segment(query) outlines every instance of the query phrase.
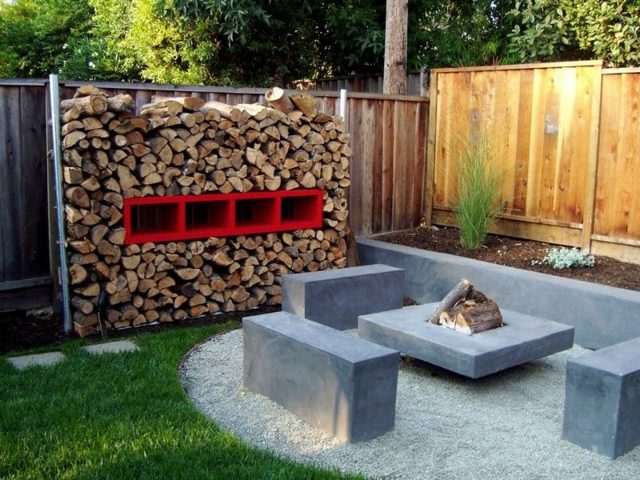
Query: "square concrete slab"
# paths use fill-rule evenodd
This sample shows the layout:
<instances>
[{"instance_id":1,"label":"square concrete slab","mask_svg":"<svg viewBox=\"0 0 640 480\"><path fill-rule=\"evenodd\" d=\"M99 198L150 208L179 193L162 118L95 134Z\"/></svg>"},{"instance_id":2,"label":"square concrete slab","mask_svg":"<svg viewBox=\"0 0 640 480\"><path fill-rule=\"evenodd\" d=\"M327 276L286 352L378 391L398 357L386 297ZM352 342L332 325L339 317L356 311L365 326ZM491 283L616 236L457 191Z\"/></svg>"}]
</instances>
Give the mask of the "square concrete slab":
<instances>
[{"instance_id":1,"label":"square concrete slab","mask_svg":"<svg viewBox=\"0 0 640 480\"><path fill-rule=\"evenodd\" d=\"M138 346L131 341L127 340L121 341L115 341L87 346L83 347L86 351L90 353L95 355L99 355L109 353L116 353L136 351L138 350Z\"/></svg>"},{"instance_id":2,"label":"square concrete slab","mask_svg":"<svg viewBox=\"0 0 640 480\"><path fill-rule=\"evenodd\" d=\"M505 326L470 336L438 325L427 323L426 320L438 303L432 303L358 317L358 335L363 338L400 351L410 356L471 378L478 378L573 347L574 327L507 310L501 309Z\"/></svg>"},{"instance_id":3,"label":"square concrete slab","mask_svg":"<svg viewBox=\"0 0 640 480\"><path fill-rule=\"evenodd\" d=\"M21 370L34 366L47 366L55 364L65 359L65 355L61 352L48 352L46 353L11 357L7 359L16 369Z\"/></svg>"}]
</instances>

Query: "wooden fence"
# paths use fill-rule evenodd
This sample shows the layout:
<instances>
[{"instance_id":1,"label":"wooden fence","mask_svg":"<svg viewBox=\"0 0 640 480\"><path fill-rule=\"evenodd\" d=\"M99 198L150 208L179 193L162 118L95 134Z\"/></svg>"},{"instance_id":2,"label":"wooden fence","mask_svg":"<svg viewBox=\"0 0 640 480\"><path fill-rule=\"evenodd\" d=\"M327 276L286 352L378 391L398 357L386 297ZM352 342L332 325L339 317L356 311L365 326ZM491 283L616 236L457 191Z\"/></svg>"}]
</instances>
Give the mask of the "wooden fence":
<instances>
[{"instance_id":1,"label":"wooden fence","mask_svg":"<svg viewBox=\"0 0 640 480\"><path fill-rule=\"evenodd\" d=\"M455 224L454 207L457 192L457 160L469 146L486 141L491 151L493 165L500 173L500 202L503 212L494 228L494 232L590 249L597 254L605 254L640 262L636 247L640 246L640 200L633 190L640 180L640 122L638 118L640 98L640 69L603 70L600 62L586 62L450 69L436 69L431 72L431 103L426 192L425 217L434 223Z\"/></svg>"},{"instance_id":2,"label":"wooden fence","mask_svg":"<svg viewBox=\"0 0 640 480\"><path fill-rule=\"evenodd\" d=\"M44 81L13 81L1 80L0 85L0 287L29 285L29 279L49 276L49 247L47 203L46 106L46 91Z\"/></svg>"},{"instance_id":3,"label":"wooden fence","mask_svg":"<svg viewBox=\"0 0 640 480\"><path fill-rule=\"evenodd\" d=\"M587 247L596 252L640 263L640 195L636 192L640 181L640 69L603 69L599 62L568 63L433 70L430 97L392 96L349 92L347 108L347 127L353 138L352 183L349 191L352 229L361 235L415 227L423 218L438 224L455 224L456 160L466 141L475 141L484 135L493 146L495 165L502 171L500 197L504 211L493 231L560 244ZM47 204L46 81L0 80L0 263L0 304L3 290L18 285L42 284L51 270ZM264 90L143 84L97 83L102 88L131 94L139 107L155 95L195 95L232 104L264 101ZM338 92L316 91L320 109L334 115L338 110ZM61 98L71 97L80 82L62 81Z\"/></svg>"},{"instance_id":4,"label":"wooden fence","mask_svg":"<svg viewBox=\"0 0 640 480\"><path fill-rule=\"evenodd\" d=\"M349 93L347 107L347 128L350 133L353 152L351 167L352 183L349 192L351 228L359 235L413 227L419 224L424 209L423 196L428 108L428 100L420 97ZM0 285L15 286L15 281L49 274L49 251L47 199L46 94L46 81L0 80L0 167L3 171L0 175L0 240L4 250L0 254ZM208 87L94 82L96 86L117 93L128 93L134 98L138 107L150 101L153 95L177 96L193 95L230 104L264 102L264 89L237 89ZM310 91L318 100L320 110L332 114L338 113L339 92ZM61 99L71 97L81 82L61 81Z\"/></svg>"},{"instance_id":5,"label":"wooden fence","mask_svg":"<svg viewBox=\"0 0 640 480\"><path fill-rule=\"evenodd\" d=\"M371 93L382 93L383 89L383 75L354 75L350 76L322 79L315 81L315 86L318 90L333 91L342 89L346 89L350 92ZM425 96L428 94L427 75L423 72L411 72L407 74L407 94L415 96Z\"/></svg>"}]
</instances>

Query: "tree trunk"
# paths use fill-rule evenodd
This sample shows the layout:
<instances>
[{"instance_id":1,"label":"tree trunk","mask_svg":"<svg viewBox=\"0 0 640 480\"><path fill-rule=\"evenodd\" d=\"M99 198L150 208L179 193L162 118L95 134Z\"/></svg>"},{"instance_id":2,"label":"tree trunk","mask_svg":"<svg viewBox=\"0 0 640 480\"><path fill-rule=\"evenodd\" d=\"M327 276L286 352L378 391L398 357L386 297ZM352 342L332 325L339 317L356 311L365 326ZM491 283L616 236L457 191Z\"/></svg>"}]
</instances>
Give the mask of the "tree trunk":
<instances>
[{"instance_id":1,"label":"tree trunk","mask_svg":"<svg viewBox=\"0 0 640 480\"><path fill-rule=\"evenodd\" d=\"M383 94L406 94L407 62L408 0L386 0L386 7L385 50L384 63Z\"/></svg>"}]
</instances>

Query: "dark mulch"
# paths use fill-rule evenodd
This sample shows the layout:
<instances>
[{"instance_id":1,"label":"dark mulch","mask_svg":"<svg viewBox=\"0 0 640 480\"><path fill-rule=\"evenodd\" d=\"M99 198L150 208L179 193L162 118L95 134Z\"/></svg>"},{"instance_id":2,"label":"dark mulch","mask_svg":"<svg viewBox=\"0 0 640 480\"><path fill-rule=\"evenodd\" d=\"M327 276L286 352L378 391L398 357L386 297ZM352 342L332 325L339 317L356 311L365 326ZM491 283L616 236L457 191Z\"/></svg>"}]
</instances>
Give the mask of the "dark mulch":
<instances>
[{"instance_id":1,"label":"dark mulch","mask_svg":"<svg viewBox=\"0 0 640 480\"><path fill-rule=\"evenodd\" d=\"M443 227L421 227L413 230L377 236L376 239L402 245L461 256L498 264L549 274L623 288L640 291L640 265L622 262L608 257L596 256L596 263L594 267L588 268L554 269L546 265L532 265L533 260L542 260L549 248L558 246L545 243L518 239L494 235L489 235L485 246L475 250L462 248L458 239L458 229Z\"/></svg>"},{"instance_id":2,"label":"dark mulch","mask_svg":"<svg viewBox=\"0 0 640 480\"><path fill-rule=\"evenodd\" d=\"M0 314L0 354L13 350L21 350L62 343L70 337L64 331L62 319L47 309L25 312L25 311L6 313Z\"/></svg>"},{"instance_id":3,"label":"dark mulch","mask_svg":"<svg viewBox=\"0 0 640 480\"><path fill-rule=\"evenodd\" d=\"M40 311L20 312L0 314L0 354L12 351L17 351L46 346L54 346L74 337L65 333L61 315L53 313L49 310L38 310ZM133 328L106 332L109 338L125 337L145 332L154 332L163 330L167 328L174 328L189 327L213 323L222 323L232 320L238 320L242 317L276 311L280 308L270 306L260 308L247 312L233 312L182 320L174 323L161 323ZM95 335L87 339L100 339L101 335Z\"/></svg>"}]
</instances>

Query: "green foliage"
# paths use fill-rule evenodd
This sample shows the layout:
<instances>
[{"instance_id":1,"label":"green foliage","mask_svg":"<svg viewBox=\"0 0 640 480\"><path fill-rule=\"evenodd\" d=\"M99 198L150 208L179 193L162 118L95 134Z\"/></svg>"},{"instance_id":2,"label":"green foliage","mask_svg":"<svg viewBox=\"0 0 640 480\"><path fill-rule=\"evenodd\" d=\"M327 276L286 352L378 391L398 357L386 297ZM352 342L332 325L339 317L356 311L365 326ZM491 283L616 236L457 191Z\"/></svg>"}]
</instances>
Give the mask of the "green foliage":
<instances>
[{"instance_id":1,"label":"green foliage","mask_svg":"<svg viewBox=\"0 0 640 480\"><path fill-rule=\"evenodd\" d=\"M0 76L11 77L36 77L61 72L67 63L73 61L78 46L87 47L83 40L87 37L92 12L87 0L17 0L13 3L0 2ZM86 64L81 75L90 75L91 68Z\"/></svg>"},{"instance_id":2,"label":"green foliage","mask_svg":"<svg viewBox=\"0 0 640 480\"><path fill-rule=\"evenodd\" d=\"M414 0L410 2L409 35L409 58L410 68L449 66L483 65L497 63L506 54L507 42L507 33L512 29L512 23L507 14L512 6L512 1L498 0L481 0L473 2L454 0L445 1L431 0Z\"/></svg>"},{"instance_id":3,"label":"green foliage","mask_svg":"<svg viewBox=\"0 0 640 480\"><path fill-rule=\"evenodd\" d=\"M558 248L549 248L544 258L540 261L536 260L532 261L532 265L549 265L555 269L575 268L586 267L593 267L595 264L595 259L594 257L583 252L577 248L568 248L564 247Z\"/></svg>"},{"instance_id":4,"label":"green foliage","mask_svg":"<svg viewBox=\"0 0 640 480\"><path fill-rule=\"evenodd\" d=\"M636 0L621 0L606 2L591 0L576 2L564 0L564 6L574 31L580 49L591 54L592 58L603 59L608 66L640 66L640 3Z\"/></svg>"},{"instance_id":5,"label":"green foliage","mask_svg":"<svg viewBox=\"0 0 640 480\"><path fill-rule=\"evenodd\" d=\"M378 73L382 71L383 65L385 42L385 7L383 3L356 0L343 2L328 2L326 28L327 35L323 37L326 55L331 67L330 73L336 75L347 75L354 71L361 73Z\"/></svg>"},{"instance_id":6,"label":"green foliage","mask_svg":"<svg viewBox=\"0 0 640 480\"><path fill-rule=\"evenodd\" d=\"M213 334L239 326L235 323L176 329L154 334L141 334L135 340L141 351L114 355L92 356L79 348L85 342L70 342L61 346L68 359L52 367L35 367L19 373L0 357L0 478L39 479L202 479L208 478L235 479L277 478L282 479L323 479L358 478L295 463L249 446L231 434L220 430L218 426L198 412L186 396L178 375L178 364L189 348Z\"/></svg>"},{"instance_id":7,"label":"green foliage","mask_svg":"<svg viewBox=\"0 0 640 480\"><path fill-rule=\"evenodd\" d=\"M509 51L514 60L521 62L556 60L574 60L584 58L601 59L609 66L629 66L640 65L640 3L634 0L622 0L607 2L588 0L577 2L570 0L528 0L516 2L509 15L516 24L509 36L510 40Z\"/></svg>"},{"instance_id":8,"label":"green foliage","mask_svg":"<svg viewBox=\"0 0 640 480\"><path fill-rule=\"evenodd\" d=\"M552 0L527 0L522 2L516 1L514 9L508 14L517 22L509 36L511 41L509 45L509 52L517 62L547 61L560 59L573 38L564 10L558 6L559 2Z\"/></svg>"},{"instance_id":9,"label":"green foliage","mask_svg":"<svg viewBox=\"0 0 640 480\"><path fill-rule=\"evenodd\" d=\"M152 81L162 83L181 83L268 86L275 84L290 85L294 80L335 75L378 73L382 72L384 51L385 3L373 0L16 0L12 3L0 2L0 76L30 77L58 73L67 78L98 80ZM541 0L409 0L408 68L412 69L502 63L600 58L612 66L640 65L640 3L636 0L599 1Z\"/></svg>"},{"instance_id":10,"label":"green foliage","mask_svg":"<svg viewBox=\"0 0 640 480\"><path fill-rule=\"evenodd\" d=\"M482 136L478 139L466 142L464 150L458 161L457 181L458 193L456 207L456 218L458 223L461 245L466 248L478 248L485 243L487 234L496 215L499 211L498 200L499 175L491 164L492 149L486 136Z\"/></svg>"}]
</instances>

